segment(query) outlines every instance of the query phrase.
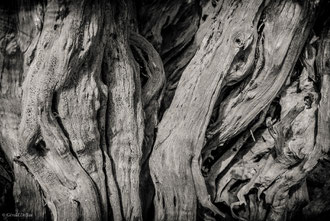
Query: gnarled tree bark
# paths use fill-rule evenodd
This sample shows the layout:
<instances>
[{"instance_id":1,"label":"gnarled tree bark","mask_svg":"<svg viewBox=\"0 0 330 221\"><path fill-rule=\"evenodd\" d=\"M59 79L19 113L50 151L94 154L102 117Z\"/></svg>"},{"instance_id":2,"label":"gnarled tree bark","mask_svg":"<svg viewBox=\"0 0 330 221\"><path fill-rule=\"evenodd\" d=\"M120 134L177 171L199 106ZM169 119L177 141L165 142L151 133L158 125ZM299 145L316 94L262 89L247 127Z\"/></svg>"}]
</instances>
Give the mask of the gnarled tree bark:
<instances>
[{"instance_id":1,"label":"gnarled tree bark","mask_svg":"<svg viewBox=\"0 0 330 221\"><path fill-rule=\"evenodd\" d=\"M165 1L156 0L126 1L86 0L76 1L54 0L17 0L0 4L0 146L0 183L2 188L0 206L2 218L9 220L8 214L19 216L26 214L38 220L292 220L306 216L310 218L323 216L327 206L317 206L322 202L326 205L330 200L320 194L328 191L314 183L326 183L326 175L321 176L323 168L327 168L330 132L329 121L329 18L326 12L329 2L313 0L306 1L262 0L247 1L195 0ZM5 205L15 205L15 211Z\"/></svg>"}]
</instances>

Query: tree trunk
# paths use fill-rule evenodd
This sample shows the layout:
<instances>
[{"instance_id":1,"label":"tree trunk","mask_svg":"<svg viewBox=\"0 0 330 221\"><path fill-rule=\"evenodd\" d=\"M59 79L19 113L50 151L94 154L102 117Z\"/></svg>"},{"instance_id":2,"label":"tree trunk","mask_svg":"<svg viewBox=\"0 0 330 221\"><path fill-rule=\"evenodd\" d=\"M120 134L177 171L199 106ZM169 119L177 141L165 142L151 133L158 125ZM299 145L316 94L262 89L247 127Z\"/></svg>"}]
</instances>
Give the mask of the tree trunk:
<instances>
[{"instance_id":1,"label":"tree trunk","mask_svg":"<svg viewBox=\"0 0 330 221\"><path fill-rule=\"evenodd\" d=\"M326 206L317 208L318 203L330 203L329 199L317 193L327 191L314 183L329 183L319 170L327 166L330 139L329 95L329 18L327 14L328 2L312 0L306 1L263 0L245 1L191 0L169 1L150 0L136 1L101 0L61 1L39 0L18 0L0 4L0 148L0 183L2 188L0 207L3 218L9 220L11 216L36 220L286 220L322 217L327 210ZM15 211L8 206L15 204Z\"/></svg>"}]
</instances>

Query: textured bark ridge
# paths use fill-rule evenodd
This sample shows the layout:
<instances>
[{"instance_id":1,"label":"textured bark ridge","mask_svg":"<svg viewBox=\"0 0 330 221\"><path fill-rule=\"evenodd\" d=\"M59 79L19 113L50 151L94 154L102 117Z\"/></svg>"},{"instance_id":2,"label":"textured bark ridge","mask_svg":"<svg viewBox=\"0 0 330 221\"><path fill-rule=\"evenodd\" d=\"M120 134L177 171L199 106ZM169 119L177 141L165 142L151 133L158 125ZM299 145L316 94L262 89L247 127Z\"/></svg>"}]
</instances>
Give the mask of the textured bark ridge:
<instances>
[{"instance_id":1,"label":"textured bark ridge","mask_svg":"<svg viewBox=\"0 0 330 221\"><path fill-rule=\"evenodd\" d=\"M330 203L328 193L330 132L329 97L329 8L328 1L260 0L249 1L227 0L181 0L177 1L145 0L140 1L96 0L67 1L63 0L16 0L0 2L0 215L6 220L10 220L5 214L27 214L37 220L258 220L325 219Z\"/></svg>"}]
</instances>

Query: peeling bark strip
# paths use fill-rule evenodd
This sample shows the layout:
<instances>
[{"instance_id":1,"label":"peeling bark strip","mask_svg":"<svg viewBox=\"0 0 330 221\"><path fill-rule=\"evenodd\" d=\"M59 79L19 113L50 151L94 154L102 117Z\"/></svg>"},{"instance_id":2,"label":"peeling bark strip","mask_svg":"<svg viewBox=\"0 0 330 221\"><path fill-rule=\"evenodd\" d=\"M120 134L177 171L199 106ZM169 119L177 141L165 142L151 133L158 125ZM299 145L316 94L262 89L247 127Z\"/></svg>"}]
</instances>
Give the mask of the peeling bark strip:
<instances>
[{"instance_id":1,"label":"peeling bark strip","mask_svg":"<svg viewBox=\"0 0 330 221\"><path fill-rule=\"evenodd\" d=\"M144 158L141 163L145 163L146 159L150 154L154 140L154 130L158 123L158 111L160 107L160 103L163 96L164 87L165 81L165 74L163 64L159 54L149 42L142 36L136 33L131 32L129 41L136 61L140 66L141 77L146 79L144 83L141 79L142 92L141 97L144 109L145 126L144 137L144 143L143 154Z\"/></svg>"},{"instance_id":2,"label":"peeling bark strip","mask_svg":"<svg viewBox=\"0 0 330 221\"><path fill-rule=\"evenodd\" d=\"M163 96L165 81L165 73L162 60L160 56L151 43L150 43L141 35L131 31L129 38L129 42L135 59L140 70L142 91L141 96L144 113L144 135L141 165L140 182L140 190L141 204L143 211L143 218L147 220L150 215L148 213L152 207L154 192L153 184L150 175L148 162L153 146L156 133L155 130L158 124L158 114Z\"/></svg>"}]
</instances>

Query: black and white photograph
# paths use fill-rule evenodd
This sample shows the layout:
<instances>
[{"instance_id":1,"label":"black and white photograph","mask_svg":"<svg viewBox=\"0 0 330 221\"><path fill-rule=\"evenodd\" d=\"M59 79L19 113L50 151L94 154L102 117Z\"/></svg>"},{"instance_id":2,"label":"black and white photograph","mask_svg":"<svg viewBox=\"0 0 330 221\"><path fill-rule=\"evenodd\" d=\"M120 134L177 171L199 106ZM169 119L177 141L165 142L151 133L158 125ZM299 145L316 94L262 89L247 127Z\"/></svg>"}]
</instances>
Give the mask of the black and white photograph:
<instances>
[{"instance_id":1,"label":"black and white photograph","mask_svg":"<svg viewBox=\"0 0 330 221\"><path fill-rule=\"evenodd\" d=\"M0 0L0 221L330 221L330 0Z\"/></svg>"}]
</instances>

